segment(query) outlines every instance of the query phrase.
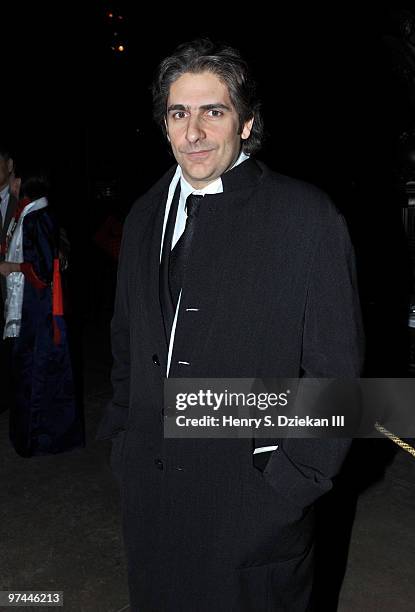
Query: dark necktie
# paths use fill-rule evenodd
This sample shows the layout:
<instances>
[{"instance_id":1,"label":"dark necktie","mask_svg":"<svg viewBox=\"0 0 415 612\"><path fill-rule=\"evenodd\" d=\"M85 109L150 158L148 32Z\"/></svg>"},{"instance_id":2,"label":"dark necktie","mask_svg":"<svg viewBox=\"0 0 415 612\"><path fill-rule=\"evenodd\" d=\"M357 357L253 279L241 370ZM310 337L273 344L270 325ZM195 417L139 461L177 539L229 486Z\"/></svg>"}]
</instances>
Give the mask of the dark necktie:
<instances>
[{"instance_id":1,"label":"dark necktie","mask_svg":"<svg viewBox=\"0 0 415 612\"><path fill-rule=\"evenodd\" d=\"M190 254L191 246L198 214L201 202L204 196L191 194L187 197L186 204L187 217L185 229L183 233L170 253L169 272L169 280L170 290L174 307L176 307L179 295L183 285L184 276L188 259Z\"/></svg>"}]
</instances>

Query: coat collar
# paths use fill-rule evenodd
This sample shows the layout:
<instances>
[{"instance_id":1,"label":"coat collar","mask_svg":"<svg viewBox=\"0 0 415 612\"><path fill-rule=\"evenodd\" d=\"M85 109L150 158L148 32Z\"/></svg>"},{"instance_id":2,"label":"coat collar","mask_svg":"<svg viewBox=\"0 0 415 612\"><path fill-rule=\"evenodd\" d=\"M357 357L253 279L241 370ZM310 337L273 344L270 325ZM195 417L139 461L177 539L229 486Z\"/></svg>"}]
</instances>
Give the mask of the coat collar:
<instances>
[{"instance_id":1,"label":"coat collar","mask_svg":"<svg viewBox=\"0 0 415 612\"><path fill-rule=\"evenodd\" d=\"M256 185L261 180L266 170L266 166L252 158L249 159L236 166L222 175L223 188L225 193L241 190L245 190L250 187ZM168 170L150 190L147 195L154 199L159 198L165 191L167 199L167 192L178 165L173 165ZM165 201L161 204L165 205Z\"/></svg>"},{"instance_id":2,"label":"coat collar","mask_svg":"<svg viewBox=\"0 0 415 612\"><path fill-rule=\"evenodd\" d=\"M262 177L264 169L256 160L250 158L222 175L223 191L227 193L241 190L245 190L257 184Z\"/></svg>"}]
</instances>

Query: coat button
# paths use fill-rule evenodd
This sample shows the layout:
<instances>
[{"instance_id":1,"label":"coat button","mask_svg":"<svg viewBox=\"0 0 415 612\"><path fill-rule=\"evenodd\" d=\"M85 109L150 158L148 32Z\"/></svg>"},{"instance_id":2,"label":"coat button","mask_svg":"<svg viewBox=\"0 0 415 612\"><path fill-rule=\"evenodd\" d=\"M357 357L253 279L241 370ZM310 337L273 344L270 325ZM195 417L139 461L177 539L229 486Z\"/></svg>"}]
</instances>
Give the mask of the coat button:
<instances>
[{"instance_id":1,"label":"coat button","mask_svg":"<svg viewBox=\"0 0 415 612\"><path fill-rule=\"evenodd\" d=\"M162 470L164 469L164 465L162 460L160 459L155 459L155 463L156 467L160 470Z\"/></svg>"},{"instance_id":2,"label":"coat button","mask_svg":"<svg viewBox=\"0 0 415 612\"><path fill-rule=\"evenodd\" d=\"M152 360L154 365L160 366L160 362L157 354L153 354L152 356Z\"/></svg>"}]
</instances>

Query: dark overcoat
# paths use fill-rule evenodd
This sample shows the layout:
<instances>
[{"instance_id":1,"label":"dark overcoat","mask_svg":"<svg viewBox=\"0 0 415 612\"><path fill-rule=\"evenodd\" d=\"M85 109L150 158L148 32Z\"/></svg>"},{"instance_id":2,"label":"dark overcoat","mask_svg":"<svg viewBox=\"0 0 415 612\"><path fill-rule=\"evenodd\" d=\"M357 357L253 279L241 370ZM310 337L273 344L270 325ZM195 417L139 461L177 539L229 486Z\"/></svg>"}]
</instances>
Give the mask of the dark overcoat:
<instances>
[{"instance_id":1,"label":"dark overcoat","mask_svg":"<svg viewBox=\"0 0 415 612\"><path fill-rule=\"evenodd\" d=\"M0 274L0 361L1 381L0 404L0 412L8 410L13 403L13 389L10 381L12 376L11 355L11 342L3 339L4 326L5 316L4 309L7 292L6 277ZM8 228L17 208L17 199L10 192L5 218L3 222L0 213L0 262L4 260L5 256L6 237Z\"/></svg>"},{"instance_id":2,"label":"dark overcoat","mask_svg":"<svg viewBox=\"0 0 415 612\"><path fill-rule=\"evenodd\" d=\"M290 610L307 610L311 581L313 541L313 502L329 489L348 449L347 440L285 439L273 453L263 473L253 465L252 439L163 439L163 381L166 375L167 347L159 296L159 257L167 192L173 173L172 169L135 204L125 224L112 329L114 397L100 426L98 437L113 437L113 466L120 476L124 533L128 562L132 610L143 612L210 612ZM169 377L353 377L359 374L362 356L361 326L352 248L344 219L323 192L312 186L272 172L264 164L250 159L222 176L224 193L206 196L201 207L181 299Z\"/></svg>"}]
</instances>

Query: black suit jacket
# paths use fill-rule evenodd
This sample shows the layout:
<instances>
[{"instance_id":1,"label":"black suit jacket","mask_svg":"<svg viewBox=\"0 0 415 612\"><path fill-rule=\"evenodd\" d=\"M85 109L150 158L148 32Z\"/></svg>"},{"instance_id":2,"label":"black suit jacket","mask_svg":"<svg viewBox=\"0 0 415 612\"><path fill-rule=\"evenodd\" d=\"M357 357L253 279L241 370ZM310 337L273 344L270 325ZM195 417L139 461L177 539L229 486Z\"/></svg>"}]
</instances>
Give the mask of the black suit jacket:
<instances>
[{"instance_id":1,"label":"black suit jacket","mask_svg":"<svg viewBox=\"0 0 415 612\"><path fill-rule=\"evenodd\" d=\"M1 225L1 218L0 221L0 245L4 242L10 222L16 210L17 204L17 199L10 193L6 214L4 221ZM7 292L5 277L0 275L0 279L2 299L2 311ZM0 253L0 261L4 259L4 254Z\"/></svg>"},{"instance_id":2,"label":"black suit jacket","mask_svg":"<svg viewBox=\"0 0 415 612\"><path fill-rule=\"evenodd\" d=\"M148 606L152 599L141 599L157 576L164 584L165 603L175 593L177 609L191 610L192 593L183 591L181 605L179 584L188 575L190 587L206 594L206 610L215 605L215 588L208 588L201 577L214 585L225 567L232 571L286 561L305 551L309 543L310 526L303 517L314 500L329 489L347 451L348 441L285 439L271 458L263 475L253 467L251 440L176 440L163 438L163 380L166 374L167 346L159 297L159 257L165 205L173 168L144 196L137 201L125 223L112 332L114 397L100 426L98 437L115 437L115 451L120 466L130 566L137 562L137 601ZM352 247L344 220L325 194L313 186L272 172L264 164L250 159L222 176L224 193L205 196L198 220L177 323L170 377L230 378L247 377L358 377L362 361L362 335ZM237 596L237 578L224 600L229 607ZM293 603L287 583L281 589ZM204 549L204 564L196 552ZM143 574L142 565L152 569ZM162 566L163 577L156 571Z\"/></svg>"}]
</instances>

